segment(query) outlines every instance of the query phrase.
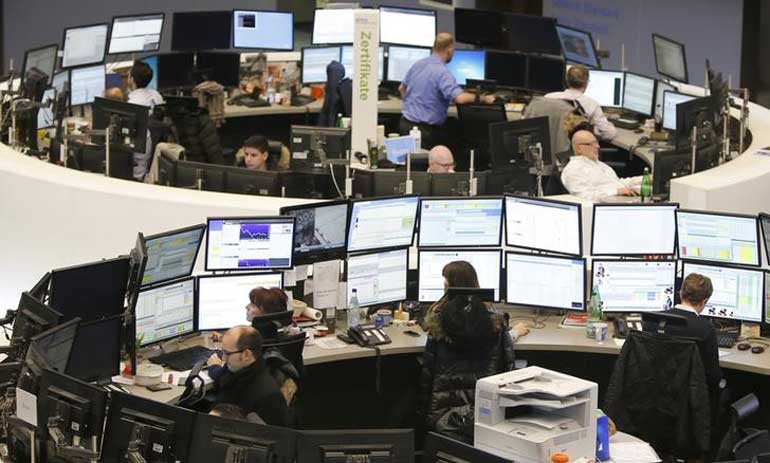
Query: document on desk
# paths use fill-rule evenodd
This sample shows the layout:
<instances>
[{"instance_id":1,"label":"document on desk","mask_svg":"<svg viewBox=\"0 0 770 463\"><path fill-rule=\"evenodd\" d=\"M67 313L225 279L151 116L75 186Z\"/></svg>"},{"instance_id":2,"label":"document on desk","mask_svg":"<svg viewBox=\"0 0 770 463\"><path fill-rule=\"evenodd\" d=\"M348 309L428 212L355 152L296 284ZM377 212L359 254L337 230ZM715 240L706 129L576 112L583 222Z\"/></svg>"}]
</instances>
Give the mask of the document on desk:
<instances>
[{"instance_id":1,"label":"document on desk","mask_svg":"<svg viewBox=\"0 0 770 463\"><path fill-rule=\"evenodd\" d=\"M324 338L315 338L315 345L323 349L328 350L341 349L347 347L348 345L335 337L326 337Z\"/></svg>"},{"instance_id":2,"label":"document on desk","mask_svg":"<svg viewBox=\"0 0 770 463\"><path fill-rule=\"evenodd\" d=\"M314 263L313 275L314 286L313 307L317 309L336 307L338 303L339 275L341 262L338 258L330 261Z\"/></svg>"},{"instance_id":3,"label":"document on desk","mask_svg":"<svg viewBox=\"0 0 770 463\"><path fill-rule=\"evenodd\" d=\"M615 463L657 463L662 461L654 450L648 443L642 442L624 442L620 443L610 443L610 453L611 461Z\"/></svg>"}]
</instances>

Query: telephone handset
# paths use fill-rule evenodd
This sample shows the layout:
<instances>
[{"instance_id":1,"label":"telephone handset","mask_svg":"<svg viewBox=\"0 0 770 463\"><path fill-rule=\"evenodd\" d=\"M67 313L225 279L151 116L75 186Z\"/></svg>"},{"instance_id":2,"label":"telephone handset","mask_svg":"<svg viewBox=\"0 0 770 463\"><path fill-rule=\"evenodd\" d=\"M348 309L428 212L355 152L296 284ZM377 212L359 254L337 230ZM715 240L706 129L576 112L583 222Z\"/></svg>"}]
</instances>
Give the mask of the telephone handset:
<instances>
[{"instance_id":1,"label":"telephone handset","mask_svg":"<svg viewBox=\"0 0 770 463\"><path fill-rule=\"evenodd\" d=\"M359 345L363 347L367 347L391 343L392 342L388 335L383 330L370 327L369 328L365 327L357 326L348 329L348 336L354 340Z\"/></svg>"}]
</instances>

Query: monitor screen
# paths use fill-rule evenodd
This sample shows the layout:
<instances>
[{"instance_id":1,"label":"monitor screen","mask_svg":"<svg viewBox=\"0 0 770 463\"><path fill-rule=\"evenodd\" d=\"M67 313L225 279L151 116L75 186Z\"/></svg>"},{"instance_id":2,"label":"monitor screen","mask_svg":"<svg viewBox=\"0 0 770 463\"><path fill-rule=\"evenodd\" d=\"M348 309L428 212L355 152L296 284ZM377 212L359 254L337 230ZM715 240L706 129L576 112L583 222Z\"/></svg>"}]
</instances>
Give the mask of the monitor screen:
<instances>
[{"instance_id":1,"label":"monitor screen","mask_svg":"<svg viewBox=\"0 0 770 463\"><path fill-rule=\"evenodd\" d=\"M527 82L530 89L540 92L553 92L562 90L564 87L565 65L564 60L530 55L528 62L528 71Z\"/></svg>"},{"instance_id":2,"label":"monitor screen","mask_svg":"<svg viewBox=\"0 0 770 463\"><path fill-rule=\"evenodd\" d=\"M25 53L22 76L22 80L26 80L27 73L33 69L43 73L47 76L46 83L50 83L53 77L56 63L58 47L57 45L52 45L50 46L29 50Z\"/></svg>"},{"instance_id":3,"label":"monitor screen","mask_svg":"<svg viewBox=\"0 0 770 463\"><path fill-rule=\"evenodd\" d=\"M605 312L643 312L669 310L674 307L674 296L676 265L676 261L629 261L615 260L611 261L594 259L592 265L592 288L598 288Z\"/></svg>"},{"instance_id":4,"label":"monitor screen","mask_svg":"<svg viewBox=\"0 0 770 463\"><path fill-rule=\"evenodd\" d=\"M192 85L193 80L192 75L194 71L194 53L164 53L157 55L157 86L161 89L172 88L182 86Z\"/></svg>"},{"instance_id":5,"label":"monitor screen","mask_svg":"<svg viewBox=\"0 0 770 463\"><path fill-rule=\"evenodd\" d=\"M506 256L507 289L506 302L510 304L541 308L542 307L563 310L584 311L586 299L586 269L585 258L560 257L514 253L508 252Z\"/></svg>"},{"instance_id":6,"label":"monitor screen","mask_svg":"<svg viewBox=\"0 0 770 463\"><path fill-rule=\"evenodd\" d=\"M70 79L69 71L66 70L55 74L53 78L52 85L56 90L57 95L61 94L65 89L69 90L68 84Z\"/></svg>"},{"instance_id":7,"label":"monitor screen","mask_svg":"<svg viewBox=\"0 0 770 463\"><path fill-rule=\"evenodd\" d=\"M675 251L676 227L676 212L678 205L674 204L634 205L622 204L618 205L594 205L593 214L592 255L601 256L635 256L658 255L673 255Z\"/></svg>"},{"instance_id":8,"label":"monitor screen","mask_svg":"<svg viewBox=\"0 0 770 463\"><path fill-rule=\"evenodd\" d=\"M64 33L64 46L61 67L66 68L91 64L100 63L104 60L107 43L109 24L100 24L66 29Z\"/></svg>"},{"instance_id":9,"label":"monitor screen","mask_svg":"<svg viewBox=\"0 0 770 463\"><path fill-rule=\"evenodd\" d=\"M620 71L613 71L591 70L589 73L589 82L586 90L584 94L593 99L602 107L621 107L623 103L623 94L624 72Z\"/></svg>"},{"instance_id":10,"label":"monitor screen","mask_svg":"<svg viewBox=\"0 0 770 463\"><path fill-rule=\"evenodd\" d=\"M506 196L505 206L506 228L506 244L513 247L578 256L582 255L581 205L572 203L513 196Z\"/></svg>"},{"instance_id":11,"label":"monitor screen","mask_svg":"<svg viewBox=\"0 0 770 463\"><path fill-rule=\"evenodd\" d=\"M654 116L657 121L663 121L664 96L664 91L674 91L677 89L671 85L660 80L656 81L655 102L655 111ZM676 120L675 115L672 124L676 125Z\"/></svg>"},{"instance_id":12,"label":"monitor screen","mask_svg":"<svg viewBox=\"0 0 770 463\"><path fill-rule=\"evenodd\" d=\"M677 111L676 107L678 104L692 100L696 98L695 96L688 95L671 91L664 91L663 96L662 119L662 127L669 130L675 131L677 122Z\"/></svg>"},{"instance_id":13,"label":"monitor screen","mask_svg":"<svg viewBox=\"0 0 770 463\"><path fill-rule=\"evenodd\" d=\"M623 108L645 116L650 116L654 114L655 80L644 76L626 72L623 90Z\"/></svg>"},{"instance_id":14,"label":"monitor screen","mask_svg":"<svg viewBox=\"0 0 770 463\"><path fill-rule=\"evenodd\" d=\"M271 50L283 50L290 51L294 49L294 16L292 12L259 11L235 10L233 14L233 40L235 48L249 48Z\"/></svg>"},{"instance_id":15,"label":"monitor screen","mask_svg":"<svg viewBox=\"0 0 770 463\"><path fill-rule=\"evenodd\" d=\"M260 274L226 275L218 276L202 276L198 278L197 311L197 320L196 327L197 331L226 330L234 326L248 324L247 315L245 307L249 304L249 292L255 288L283 288L282 273L262 273Z\"/></svg>"},{"instance_id":16,"label":"monitor screen","mask_svg":"<svg viewBox=\"0 0 770 463\"><path fill-rule=\"evenodd\" d=\"M126 293L130 270L130 258L125 256L107 260L102 260L77 266L52 270L51 275L51 283L48 302L51 307L62 314L65 321L78 316L86 321L115 317L124 313Z\"/></svg>"},{"instance_id":17,"label":"monitor screen","mask_svg":"<svg viewBox=\"0 0 770 463\"><path fill-rule=\"evenodd\" d=\"M763 322L763 312L765 297L764 289L765 277L764 271L689 262L683 262L683 277L695 273L708 277L712 281L713 293L700 315L759 323Z\"/></svg>"},{"instance_id":18,"label":"monitor screen","mask_svg":"<svg viewBox=\"0 0 770 463\"><path fill-rule=\"evenodd\" d=\"M292 264L294 225L294 217L266 217L264 218L209 218L207 230L206 270L210 271L229 270L250 270L254 269L291 268Z\"/></svg>"},{"instance_id":19,"label":"monitor screen","mask_svg":"<svg viewBox=\"0 0 770 463\"><path fill-rule=\"evenodd\" d=\"M164 13L147 15L120 17L113 18L110 39L109 54L144 52L151 52L159 50L164 21Z\"/></svg>"},{"instance_id":20,"label":"monitor screen","mask_svg":"<svg viewBox=\"0 0 770 463\"><path fill-rule=\"evenodd\" d=\"M158 56L149 56L140 60L148 65L152 71L153 76L150 82L147 86L146 89L158 90Z\"/></svg>"},{"instance_id":21,"label":"monitor screen","mask_svg":"<svg viewBox=\"0 0 770 463\"><path fill-rule=\"evenodd\" d=\"M761 227L764 247L768 265L770 265L770 214L760 213L759 216L759 220Z\"/></svg>"},{"instance_id":22,"label":"monitor screen","mask_svg":"<svg viewBox=\"0 0 770 463\"><path fill-rule=\"evenodd\" d=\"M412 245L419 200L418 196L401 196L403 197L353 201L348 238L348 252L384 249L395 247L407 247Z\"/></svg>"},{"instance_id":23,"label":"monitor screen","mask_svg":"<svg viewBox=\"0 0 770 463\"><path fill-rule=\"evenodd\" d=\"M562 55L561 43L556 30L556 19L551 17L506 13L503 18L504 48L531 53L540 53L552 55ZM478 27L485 27L483 24Z\"/></svg>"},{"instance_id":24,"label":"monitor screen","mask_svg":"<svg viewBox=\"0 0 770 463\"><path fill-rule=\"evenodd\" d=\"M205 229L204 225L197 226L146 237L145 241L148 257L141 286L147 286L191 275L193 270L200 247Z\"/></svg>"},{"instance_id":25,"label":"monitor screen","mask_svg":"<svg viewBox=\"0 0 770 463\"><path fill-rule=\"evenodd\" d=\"M190 12L175 12L173 16L171 50L195 50L226 49L230 48L231 23L232 11L192 11Z\"/></svg>"},{"instance_id":26,"label":"monitor screen","mask_svg":"<svg viewBox=\"0 0 770 463\"><path fill-rule=\"evenodd\" d=\"M408 154L413 154L417 152L416 141L412 136L403 136L399 137L393 137L384 139L384 144L388 160L395 164L402 165L406 164Z\"/></svg>"},{"instance_id":27,"label":"monitor screen","mask_svg":"<svg viewBox=\"0 0 770 463\"><path fill-rule=\"evenodd\" d=\"M418 247L429 247L500 246L502 230L503 204L502 198L491 198L477 197L475 198L452 198L422 199L420 204L420 219L418 243Z\"/></svg>"},{"instance_id":28,"label":"monitor screen","mask_svg":"<svg viewBox=\"0 0 770 463\"><path fill-rule=\"evenodd\" d=\"M121 317L89 322L84 322L79 325L77 335L71 351L69 362L65 371L68 376L87 382L108 382L114 376L120 373L121 348L124 347L123 330L123 321Z\"/></svg>"},{"instance_id":29,"label":"monitor screen","mask_svg":"<svg viewBox=\"0 0 770 463\"><path fill-rule=\"evenodd\" d=\"M527 68L527 56L523 54L500 51L495 51L487 50L485 58L485 78L496 82L498 86L513 87L522 88L526 86Z\"/></svg>"},{"instance_id":30,"label":"monitor screen","mask_svg":"<svg viewBox=\"0 0 770 463\"><path fill-rule=\"evenodd\" d=\"M188 279L174 282L153 288L141 291L138 298L136 308L136 340L143 346L187 334L192 333L194 329L195 281L192 277Z\"/></svg>"},{"instance_id":31,"label":"monitor screen","mask_svg":"<svg viewBox=\"0 0 770 463\"><path fill-rule=\"evenodd\" d=\"M502 26L503 20L503 13L498 11L488 11L477 9L456 7L454 11L455 37L458 42L473 44L479 46L493 48L503 48Z\"/></svg>"},{"instance_id":32,"label":"monitor screen","mask_svg":"<svg viewBox=\"0 0 770 463\"><path fill-rule=\"evenodd\" d=\"M357 292L357 298L361 306L367 306L405 300L406 296L408 257L408 249L389 251L348 257L347 265L348 276L347 285L347 300L350 301L354 288Z\"/></svg>"},{"instance_id":33,"label":"monitor screen","mask_svg":"<svg viewBox=\"0 0 770 463\"><path fill-rule=\"evenodd\" d=\"M655 60L658 73L663 76L684 83L688 83L688 77L685 50L684 44L672 40L653 33L652 37Z\"/></svg>"},{"instance_id":34,"label":"monitor screen","mask_svg":"<svg viewBox=\"0 0 770 463\"><path fill-rule=\"evenodd\" d=\"M436 36L436 12L432 10L413 9L389 7L380 7L379 17L380 25L380 43L386 43L427 47L432 47Z\"/></svg>"},{"instance_id":35,"label":"monitor screen","mask_svg":"<svg viewBox=\"0 0 770 463\"><path fill-rule=\"evenodd\" d=\"M71 73L70 92L71 90L70 105L74 106L94 103L94 98L103 96L105 90L106 82L105 65L98 65L91 67L86 67L73 69Z\"/></svg>"},{"instance_id":36,"label":"monitor screen","mask_svg":"<svg viewBox=\"0 0 770 463\"><path fill-rule=\"evenodd\" d=\"M457 261L464 261L470 263L476 271L479 282L480 288L495 289L495 301L500 301L500 276L502 264L501 259L502 254L500 250L419 250L418 279L419 302L431 302L439 300L445 293L445 281L442 275L443 268L449 263Z\"/></svg>"},{"instance_id":37,"label":"monitor screen","mask_svg":"<svg viewBox=\"0 0 770 463\"><path fill-rule=\"evenodd\" d=\"M485 79L485 50L461 50L457 49L454 53L452 60L447 65L447 67L459 85L465 85L468 79L477 80L481 80Z\"/></svg>"},{"instance_id":38,"label":"monitor screen","mask_svg":"<svg viewBox=\"0 0 770 463\"><path fill-rule=\"evenodd\" d=\"M390 46L388 49L387 80L393 82L401 82L414 63L422 59L430 56L431 52L431 48L425 48Z\"/></svg>"},{"instance_id":39,"label":"monitor screen","mask_svg":"<svg viewBox=\"0 0 770 463\"><path fill-rule=\"evenodd\" d=\"M591 68L599 68L600 66L592 38L589 32L557 24L556 29L558 35L561 43L564 56L567 62L573 63L582 64Z\"/></svg>"},{"instance_id":40,"label":"monitor screen","mask_svg":"<svg viewBox=\"0 0 770 463\"><path fill-rule=\"evenodd\" d=\"M343 45L341 51L341 62L345 68L345 77L353 79L354 75L354 47L349 45ZM378 75L378 81L384 81L384 47L380 45L379 49L378 60L379 64Z\"/></svg>"},{"instance_id":41,"label":"monitor screen","mask_svg":"<svg viewBox=\"0 0 770 463\"><path fill-rule=\"evenodd\" d=\"M760 266L758 228L756 216L732 215L681 210L677 212L677 234L679 250L679 257L683 259L711 261L754 266Z\"/></svg>"},{"instance_id":42,"label":"monitor screen","mask_svg":"<svg viewBox=\"0 0 770 463\"><path fill-rule=\"evenodd\" d=\"M341 48L337 46L331 47L324 47L302 48L301 76L302 84L321 83L325 83L327 79L326 67L333 61L341 61Z\"/></svg>"},{"instance_id":43,"label":"monitor screen","mask_svg":"<svg viewBox=\"0 0 770 463\"><path fill-rule=\"evenodd\" d=\"M55 88L47 88L43 94L42 100L42 104L49 106L40 108L37 119L37 129L50 128L54 126L54 120L53 105L56 98L56 92Z\"/></svg>"},{"instance_id":44,"label":"monitor screen","mask_svg":"<svg viewBox=\"0 0 770 463\"><path fill-rule=\"evenodd\" d=\"M295 217L294 243L294 256L298 261L315 256L326 256L343 252L346 250L347 224L349 205L346 201L344 202L321 203L281 209L281 215Z\"/></svg>"},{"instance_id":45,"label":"monitor screen","mask_svg":"<svg viewBox=\"0 0 770 463\"><path fill-rule=\"evenodd\" d=\"M330 9L316 9L315 11L312 38L312 44L316 45L321 44L336 44L353 43L354 35L354 10L347 8L334 8Z\"/></svg>"}]
</instances>

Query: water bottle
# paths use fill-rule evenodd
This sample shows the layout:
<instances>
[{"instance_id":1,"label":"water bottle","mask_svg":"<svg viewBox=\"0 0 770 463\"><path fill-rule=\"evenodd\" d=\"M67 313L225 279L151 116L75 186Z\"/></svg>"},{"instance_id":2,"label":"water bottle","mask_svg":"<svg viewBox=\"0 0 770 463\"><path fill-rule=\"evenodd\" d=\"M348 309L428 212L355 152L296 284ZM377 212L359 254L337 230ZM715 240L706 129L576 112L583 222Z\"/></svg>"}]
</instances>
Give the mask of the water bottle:
<instances>
[{"instance_id":1,"label":"water bottle","mask_svg":"<svg viewBox=\"0 0 770 463\"><path fill-rule=\"evenodd\" d=\"M414 127L410 130L409 135L411 137L415 140L415 147L418 152L421 148L421 132L417 126L412 126Z\"/></svg>"},{"instance_id":2,"label":"water bottle","mask_svg":"<svg viewBox=\"0 0 770 463\"><path fill-rule=\"evenodd\" d=\"M353 288L348 308L347 315L348 328L356 327L360 325L360 307L357 295L357 290Z\"/></svg>"},{"instance_id":3,"label":"water bottle","mask_svg":"<svg viewBox=\"0 0 770 463\"><path fill-rule=\"evenodd\" d=\"M644 169L640 191L641 202L650 202L652 197L652 186L651 184L649 168L645 167Z\"/></svg>"},{"instance_id":4,"label":"water bottle","mask_svg":"<svg viewBox=\"0 0 770 463\"><path fill-rule=\"evenodd\" d=\"M586 326L586 336L590 339L595 339L596 334L595 332L596 328L594 323L601 321L601 297L599 291L598 286L594 286L588 306L588 320Z\"/></svg>"},{"instance_id":5,"label":"water bottle","mask_svg":"<svg viewBox=\"0 0 770 463\"><path fill-rule=\"evenodd\" d=\"M336 117L336 121L335 126L339 128L343 128L343 117L342 113L338 113Z\"/></svg>"}]
</instances>

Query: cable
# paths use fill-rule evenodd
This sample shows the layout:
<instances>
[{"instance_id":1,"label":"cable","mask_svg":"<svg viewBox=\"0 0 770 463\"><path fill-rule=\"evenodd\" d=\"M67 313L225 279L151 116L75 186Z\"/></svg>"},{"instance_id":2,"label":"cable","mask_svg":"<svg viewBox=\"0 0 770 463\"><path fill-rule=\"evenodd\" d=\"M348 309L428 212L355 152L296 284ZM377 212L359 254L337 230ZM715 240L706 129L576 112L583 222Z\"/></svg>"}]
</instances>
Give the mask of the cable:
<instances>
[{"instance_id":1,"label":"cable","mask_svg":"<svg viewBox=\"0 0 770 463\"><path fill-rule=\"evenodd\" d=\"M333 169L333 165L329 163L330 172L333 183L339 195L340 199L345 199L344 195L342 193L336 180L336 178Z\"/></svg>"}]
</instances>

